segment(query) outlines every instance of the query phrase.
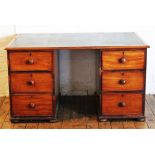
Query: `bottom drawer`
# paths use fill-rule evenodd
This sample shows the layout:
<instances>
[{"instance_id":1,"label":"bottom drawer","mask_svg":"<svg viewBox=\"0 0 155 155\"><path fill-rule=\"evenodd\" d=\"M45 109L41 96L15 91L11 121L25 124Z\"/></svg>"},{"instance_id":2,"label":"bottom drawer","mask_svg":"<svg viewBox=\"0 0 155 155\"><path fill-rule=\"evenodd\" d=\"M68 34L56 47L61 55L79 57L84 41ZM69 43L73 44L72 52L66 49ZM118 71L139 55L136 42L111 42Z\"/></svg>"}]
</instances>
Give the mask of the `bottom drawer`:
<instances>
[{"instance_id":1,"label":"bottom drawer","mask_svg":"<svg viewBox=\"0 0 155 155\"><path fill-rule=\"evenodd\" d=\"M102 115L108 115L112 116L115 115L120 116L125 115L123 116L130 115L142 115L143 111L143 94L105 94L103 95L102 96Z\"/></svg>"},{"instance_id":2,"label":"bottom drawer","mask_svg":"<svg viewBox=\"0 0 155 155\"><path fill-rule=\"evenodd\" d=\"M15 116L52 116L53 112L52 103L52 95L45 94L41 95L43 94L39 95L15 95L11 97L12 103L12 115Z\"/></svg>"}]
</instances>

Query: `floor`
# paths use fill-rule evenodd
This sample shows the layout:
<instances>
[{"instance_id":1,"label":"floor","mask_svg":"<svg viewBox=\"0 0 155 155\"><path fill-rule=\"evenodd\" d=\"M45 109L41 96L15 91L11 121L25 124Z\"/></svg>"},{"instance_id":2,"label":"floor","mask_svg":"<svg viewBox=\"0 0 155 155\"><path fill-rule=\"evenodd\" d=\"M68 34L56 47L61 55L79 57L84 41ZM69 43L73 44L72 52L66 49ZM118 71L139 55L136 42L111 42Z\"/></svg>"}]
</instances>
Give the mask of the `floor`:
<instances>
[{"instance_id":1,"label":"floor","mask_svg":"<svg viewBox=\"0 0 155 155\"><path fill-rule=\"evenodd\" d=\"M9 108L9 98L7 97L1 97L0 100L0 129L87 129L139 129L155 129L155 95L147 95L146 98L146 109L145 113L146 117L146 121L144 122L130 121L125 120L123 121L118 121L98 122L97 120L96 107L94 103L94 98L90 96L91 97L87 97L79 98L78 96L73 99L74 98L65 96L61 98L62 103L61 101L60 107L58 113L58 117L59 121L55 123L18 123L14 124L10 122L9 117L10 119Z\"/></svg>"}]
</instances>

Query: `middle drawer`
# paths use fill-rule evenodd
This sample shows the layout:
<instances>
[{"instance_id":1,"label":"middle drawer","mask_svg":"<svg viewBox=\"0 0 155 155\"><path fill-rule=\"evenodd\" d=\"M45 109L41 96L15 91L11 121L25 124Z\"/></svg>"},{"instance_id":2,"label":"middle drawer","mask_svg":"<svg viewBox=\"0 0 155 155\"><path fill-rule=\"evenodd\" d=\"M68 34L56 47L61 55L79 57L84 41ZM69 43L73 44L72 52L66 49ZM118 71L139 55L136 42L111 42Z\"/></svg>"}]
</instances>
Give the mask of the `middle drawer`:
<instances>
[{"instance_id":1,"label":"middle drawer","mask_svg":"<svg viewBox=\"0 0 155 155\"><path fill-rule=\"evenodd\" d=\"M11 92L14 93L33 92L47 92L51 93L53 89L53 77L51 73L11 73L10 77L11 81Z\"/></svg>"},{"instance_id":2,"label":"middle drawer","mask_svg":"<svg viewBox=\"0 0 155 155\"><path fill-rule=\"evenodd\" d=\"M102 77L102 90L105 91L137 91L144 90L144 72L142 71L123 71L117 72L119 71L114 72L110 71L104 71Z\"/></svg>"}]
</instances>

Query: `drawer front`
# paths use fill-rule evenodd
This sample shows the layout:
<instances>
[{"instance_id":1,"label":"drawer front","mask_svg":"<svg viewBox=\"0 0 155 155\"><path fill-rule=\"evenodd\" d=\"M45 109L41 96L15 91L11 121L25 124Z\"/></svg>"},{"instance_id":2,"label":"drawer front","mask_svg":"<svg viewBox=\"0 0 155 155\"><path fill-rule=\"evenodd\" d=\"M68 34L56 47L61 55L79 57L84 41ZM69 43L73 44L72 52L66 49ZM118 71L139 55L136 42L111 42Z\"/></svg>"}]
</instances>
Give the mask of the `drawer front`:
<instances>
[{"instance_id":1,"label":"drawer front","mask_svg":"<svg viewBox=\"0 0 155 155\"><path fill-rule=\"evenodd\" d=\"M102 114L105 115L142 115L143 103L143 94L104 94L102 97Z\"/></svg>"},{"instance_id":2,"label":"drawer front","mask_svg":"<svg viewBox=\"0 0 155 155\"><path fill-rule=\"evenodd\" d=\"M53 88L53 78L51 73L13 73L9 76L11 76L11 92L14 93L31 92L52 92Z\"/></svg>"},{"instance_id":3,"label":"drawer front","mask_svg":"<svg viewBox=\"0 0 155 155\"><path fill-rule=\"evenodd\" d=\"M11 53L10 51L10 70L13 71L32 71L39 70L37 71L44 70L51 71L52 69L53 60L53 56L52 52L13 52Z\"/></svg>"},{"instance_id":4,"label":"drawer front","mask_svg":"<svg viewBox=\"0 0 155 155\"><path fill-rule=\"evenodd\" d=\"M102 90L105 91L135 91L144 90L144 72L142 71L127 71L117 72L105 71L103 72L102 81Z\"/></svg>"},{"instance_id":5,"label":"drawer front","mask_svg":"<svg viewBox=\"0 0 155 155\"><path fill-rule=\"evenodd\" d=\"M50 95L23 95L21 96L12 96L12 115L15 116L52 116L53 112L52 111L52 96Z\"/></svg>"},{"instance_id":6,"label":"drawer front","mask_svg":"<svg viewBox=\"0 0 155 155\"><path fill-rule=\"evenodd\" d=\"M145 66L145 55L144 51L106 51L102 52L102 69L105 70L113 70L130 69L143 69Z\"/></svg>"}]
</instances>

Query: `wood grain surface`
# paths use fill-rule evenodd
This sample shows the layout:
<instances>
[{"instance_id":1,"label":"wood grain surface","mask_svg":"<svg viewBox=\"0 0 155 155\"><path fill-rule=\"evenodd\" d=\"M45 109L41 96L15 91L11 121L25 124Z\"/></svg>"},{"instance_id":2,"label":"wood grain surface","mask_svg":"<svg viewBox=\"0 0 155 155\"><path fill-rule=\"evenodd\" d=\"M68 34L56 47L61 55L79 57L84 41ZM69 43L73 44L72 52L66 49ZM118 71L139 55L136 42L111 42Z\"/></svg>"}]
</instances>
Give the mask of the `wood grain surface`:
<instances>
[{"instance_id":1,"label":"wood grain surface","mask_svg":"<svg viewBox=\"0 0 155 155\"><path fill-rule=\"evenodd\" d=\"M141 94L105 94L103 95L102 96L102 114L105 115L127 115L142 115L142 103L143 95ZM124 106L121 106L120 103L124 102Z\"/></svg>"},{"instance_id":2,"label":"wood grain surface","mask_svg":"<svg viewBox=\"0 0 155 155\"><path fill-rule=\"evenodd\" d=\"M145 55L144 50L137 50L133 51L135 50L126 51L122 49L122 51L103 51L102 54L102 69L105 70L114 70L137 69L143 69L145 66ZM120 60L123 60L124 58L124 62Z\"/></svg>"},{"instance_id":3,"label":"wood grain surface","mask_svg":"<svg viewBox=\"0 0 155 155\"><path fill-rule=\"evenodd\" d=\"M24 52L25 51L21 52L12 52L9 54L10 60L10 67L11 71L40 71L44 70L46 71L50 71L54 68L52 67L53 65L53 53L51 52L42 52L38 51L34 52L30 51Z\"/></svg>"},{"instance_id":4,"label":"wood grain surface","mask_svg":"<svg viewBox=\"0 0 155 155\"><path fill-rule=\"evenodd\" d=\"M102 81L102 90L105 91L137 91L144 90L144 72L142 71L125 71L117 72L105 71L103 72ZM123 82L125 82L124 84L120 82L122 81L120 80L126 80Z\"/></svg>"},{"instance_id":5,"label":"wood grain surface","mask_svg":"<svg viewBox=\"0 0 155 155\"><path fill-rule=\"evenodd\" d=\"M11 97L12 101L12 112L13 116L52 116L52 95L46 95L48 94L42 95L38 94L32 95L33 94L29 95L21 95L13 96Z\"/></svg>"},{"instance_id":6,"label":"wood grain surface","mask_svg":"<svg viewBox=\"0 0 155 155\"><path fill-rule=\"evenodd\" d=\"M53 91L53 77L51 73L36 73L30 72L32 73L28 72L30 73L11 73L10 78L11 76L11 92L14 93L32 92L48 92L52 93Z\"/></svg>"}]
</instances>

